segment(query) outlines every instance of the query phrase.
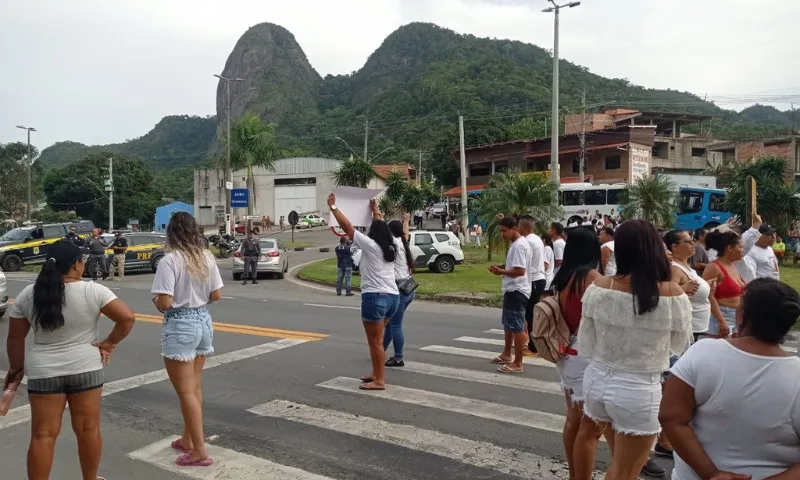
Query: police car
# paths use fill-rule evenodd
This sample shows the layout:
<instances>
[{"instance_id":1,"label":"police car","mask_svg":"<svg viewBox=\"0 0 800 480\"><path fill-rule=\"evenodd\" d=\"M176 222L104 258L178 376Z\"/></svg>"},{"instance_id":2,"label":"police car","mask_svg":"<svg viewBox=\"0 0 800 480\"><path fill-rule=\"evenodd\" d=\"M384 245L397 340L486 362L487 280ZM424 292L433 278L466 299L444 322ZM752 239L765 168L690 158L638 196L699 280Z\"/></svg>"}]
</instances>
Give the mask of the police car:
<instances>
[{"instance_id":1,"label":"police car","mask_svg":"<svg viewBox=\"0 0 800 480\"><path fill-rule=\"evenodd\" d=\"M90 221L71 222L50 224L32 224L13 229L0 236L0 268L6 272L12 272L19 271L23 265L43 263L45 259L50 246L64 238L71 227L75 227L76 233L80 236L88 239L95 225Z\"/></svg>"},{"instance_id":2,"label":"police car","mask_svg":"<svg viewBox=\"0 0 800 480\"><path fill-rule=\"evenodd\" d=\"M157 233L131 232L122 234L129 244L125 256L125 272L146 271L156 271L160 262L163 258L165 254L166 235ZM113 256L113 249L109 247L113 239L107 242L109 246L106 250L106 254L109 255L109 270L110 268L110 261Z\"/></svg>"},{"instance_id":3,"label":"police car","mask_svg":"<svg viewBox=\"0 0 800 480\"><path fill-rule=\"evenodd\" d=\"M411 253L415 260L416 268L426 267L434 273L452 273L456 265L464 263L464 254L459 241L455 234L449 231L435 231L415 230L410 232L410 240L409 245ZM361 251L353 247L353 255L354 271L358 271L361 258Z\"/></svg>"}]
</instances>

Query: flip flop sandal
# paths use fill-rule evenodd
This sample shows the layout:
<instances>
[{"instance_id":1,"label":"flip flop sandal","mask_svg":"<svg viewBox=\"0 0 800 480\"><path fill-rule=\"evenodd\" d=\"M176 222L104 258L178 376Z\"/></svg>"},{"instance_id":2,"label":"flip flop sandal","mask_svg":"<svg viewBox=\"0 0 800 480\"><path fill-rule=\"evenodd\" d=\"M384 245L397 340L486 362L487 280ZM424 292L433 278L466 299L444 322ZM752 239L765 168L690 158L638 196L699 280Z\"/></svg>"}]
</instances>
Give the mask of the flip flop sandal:
<instances>
[{"instance_id":1,"label":"flip flop sandal","mask_svg":"<svg viewBox=\"0 0 800 480\"><path fill-rule=\"evenodd\" d=\"M373 386L368 386L368 384L363 384L359 385L359 390L374 391L383 391L387 388L383 387Z\"/></svg>"},{"instance_id":2,"label":"flip flop sandal","mask_svg":"<svg viewBox=\"0 0 800 480\"><path fill-rule=\"evenodd\" d=\"M202 467L206 467L211 466L214 462L211 457L207 457L204 459L193 461L191 459L191 453L185 453L177 458L175 463L180 466L187 467L191 467L195 466Z\"/></svg>"},{"instance_id":3,"label":"flip flop sandal","mask_svg":"<svg viewBox=\"0 0 800 480\"><path fill-rule=\"evenodd\" d=\"M498 368L499 373L506 373L510 374L523 373L522 369L517 370L510 367L506 364Z\"/></svg>"},{"instance_id":4,"label":"flip flop sandal","mask_svg":"<svg viewBox=\"0 0 800 480\"><path fill-rule=\"evenodd\" d=\"M180 439L177 439L172 442L171 443L171 448L175 450L179 451L183 453L187 453L191 452L191 450L184 448L182 444Z\"/></svg>"},{"instance_id":5,"label":"flip flop sandal","mask_svg":"<svg viewBox=\"0 0 800 480\"><path fill-rule=\"evenodd\" d=\"M364 383L369 383L374 381L374 378L370 376L365 376L360 378L360 380Z\"/></svg>"},{"instance_id":6,"label":"flip flop sandal","mask_svg":"<svg viewBox=\"0 0 800 480\"><path fill-rule=\"evenodd\" d=\"M492 359L490 363L495 364L505 365L511 363L511 360L504 360L499 356Z\"/></svg>"}]
</instances>

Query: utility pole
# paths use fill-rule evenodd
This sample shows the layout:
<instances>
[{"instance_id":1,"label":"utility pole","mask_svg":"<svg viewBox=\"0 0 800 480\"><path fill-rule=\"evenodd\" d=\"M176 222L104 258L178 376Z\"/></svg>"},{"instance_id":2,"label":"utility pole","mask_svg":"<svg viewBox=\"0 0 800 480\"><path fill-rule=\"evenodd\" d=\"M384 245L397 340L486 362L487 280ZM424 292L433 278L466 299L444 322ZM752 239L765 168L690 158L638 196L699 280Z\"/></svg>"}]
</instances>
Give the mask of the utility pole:
<instances>
[{"instance_id":1,"label":"utility pole","mask_svg":"<svg viewBox=\"0 0 800 480\"><path fill-rule=\"evenodd\" d=\"M585 130L586 114L586 95L585 88L584 86L582 97L582 120L580 140L580 148L579 171L579 182L583 184L585 177L585 170L586 148Z\"/></svg>"},{"instance_id":2,"label":"utility pole","mask_svg":"<svg viewBox=\"0 0 800 480\"><path fill-rule=\"evenodd\" d=\"M468 201L467 197L466 172L465 147L463 117L463 116L459 115L459 129L460 153L461 203L462 207L461 209L462 225L466 226L468 222Z\"/></svg>"},{"instance_id":3,"label":"utility pole","mask_svg":"<svg viewBox=\"0 0 800 480\"><path fill-rule=\"evenodd\" d=\"M232 219L231 196L232 183L231 162L231 106L230 81L242 82L244 80L240 78L230 78L215 74L214 76L221 80L226 82L226 108L227 114L226 159L224 171L225 183L225 224L225 234L231 234L231 223L228 216Z\"/></svg>"},{"instance_id":4,"label":"utility pole","mask_svg":"<svg viewBox=\"0 0 800 480\"><path fill-rule=\"evenodd\" d=\"M368 156L368 138L369 128L368 119L365 120L364 148L363 157L366 162L369 162Z\"/></svg>"},{"instance_id":5,"label":"utility pole","mask_svg":"<svg viewBox=\"0 0 800 480\"><path fill-rule=\"evenodd\" d=\"M108 178L105 189L109 193L108 197L109 201L109 232L113 231L114 227L114 211L113 196L114 192L113 175L113 158L109 157L108 162Z\"/></svg>"},{"instance_id":6,"label":"utility pole","mask_svg":"<svg viewBox=\"0 0 800 480\"><path fill-rule=\"evenodd\" d=\"M552 102L551 153L551 179L558 185L560 185L559 169L559 74L559 17L561 8L572 8L581 5L579 1L569 3L561 5L556 4L554 0L548 0L553 6L543 10L546 13L554 12L554 32L553 65Z\"/></svg>"},{"instance_id":7,"label":"utility pole","mask_svg":"<svg viewBox=\"0 0 800 480\"><path fill-rule=\"evenodd\" d=\"M16 127L27 131L27 196L26 219L30 221L32 212L32 189L31 172L33 160L32 156L31 133L37 131L35 127L30 127L19 125Z\"/></svg>"},{"instance_id":8,"label":"utility pole","mask_svg":"<svg viewBox=\"0 0 800 480\"><path fill-rule=\"evenodd\" d=\"M418 168L418 185L421 186L422 184L422 152L420 149L419 153Z\"/></svg>"}]
</instances>

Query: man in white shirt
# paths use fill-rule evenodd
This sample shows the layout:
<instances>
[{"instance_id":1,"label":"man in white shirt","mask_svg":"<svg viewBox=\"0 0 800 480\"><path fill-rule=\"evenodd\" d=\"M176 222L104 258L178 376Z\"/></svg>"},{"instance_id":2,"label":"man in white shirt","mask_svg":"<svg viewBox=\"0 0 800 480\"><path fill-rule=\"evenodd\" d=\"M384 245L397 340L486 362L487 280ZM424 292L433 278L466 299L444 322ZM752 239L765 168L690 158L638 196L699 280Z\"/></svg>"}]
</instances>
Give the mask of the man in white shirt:
<instances>
[{"instance_id":1,"label":"man in white shirt","mask_svg":"<svg viewBox=\"0 0 800 480\"><path fill-rule=\"evenodd\" d=\"M775 242L776 234L776 230L771 226L767 224L762 224L758 226L758 232L760 235L746 254L746 257L752 260L755 265L755 278L773 278L776 280L780 280L779 268L777 258L772 248L772 244ZM756 230L752 228L749 230Z\"/></svg>"},{"instance_id":2,"label":"man in white shirt","mask_svg":"<svg viewBox=\"0 0 800 480\"><path fill-rule=\"evenodd\" d=\"M553 222L549 231L549 234L553 243L554 261L555 262L554 275L558 272L562 263L563 259L566 242L563 238L564 228L562 224L557 222Z\"/></svg>"},{"instance_id":3,"label":"man in white shirt","mask_svg":"<svg viewBox=\"0 0 800 480\"><path fill-rule=\"evenodd\" d=\"M529 215L525 215L520 218L519 227L520 234L529 242L531 250L531 260L528 267L528 277L531 284L531 292L526 309L526 318L528 337L528 342L527 344L529 352L536 353L536 349L530 337L532 331L533 319L533 309L535 304L539 302L546 285L546 279L544 263L544 244L540 237L535 234L535 221L533 217Z\"/></svg>"},{"instance_id":4,"label":"man in white shirt","mask_svg":"<svg viewBox=\"0 0 800 480\"><path fill-rule=\"evenodd\" d=\"M496 265L489 266L489 271L495 275L503 276L502 282L503 298L502 323L505 335L504 351L499 355L490 362L501 365L498 370L502 373L519 373L523 371L523 357L526 340L525 311L531 292L531 284L528 278L527 270L531 260L531 250L529 241L521 236L515 218L501 218L500 226L501 235L504 240L511 243L504 266ZM512 344L514 345L514 356L512 360L511 352Z\"/></svg>"}]
</instances>

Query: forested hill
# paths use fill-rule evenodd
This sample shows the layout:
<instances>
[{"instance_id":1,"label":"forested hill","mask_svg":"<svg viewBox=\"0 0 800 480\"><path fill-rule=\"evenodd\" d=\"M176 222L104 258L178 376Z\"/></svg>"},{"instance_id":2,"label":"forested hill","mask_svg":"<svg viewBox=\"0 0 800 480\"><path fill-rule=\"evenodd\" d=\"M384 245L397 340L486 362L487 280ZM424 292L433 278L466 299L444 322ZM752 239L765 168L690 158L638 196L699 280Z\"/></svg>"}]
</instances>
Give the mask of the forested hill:
<instances>
[{"instance_id":1,"label":"forested hill","mask_svg":"<svg viewBox=\"0 0 800 480\"><path fill-rule=\"evenodd\" d=\"M265 23L250 28L235 45L222 73L227 76L244 78L244 82L232 85L233 116L251 109L267 120L278 124L278 139L282 147L302 154L345 157L352 153L339 137L361 153L367 119L369 123L369 156L383 152L380 161L415 161L419 150L425 151L425 166L447 184L453 179L453 164L447 151L457 145L457 114L464 114L467 145L545 135L544 121L549 117L552 58L547 50L523 42L482 38L457 33L432 24L414 23L401 27L386 38L361 69L351 74L319 77L292 34L281 26ZM682 112L712 115L716 119L711 126L714 137L723 138L738 135L760 135L787 129L786 112L753 110L739 113L721 108L691 93L649 89L632 84L624 78L608 79L592 73L585 67L561 61L561 113L578 113L584 88L590 110L613 104L653 111ZM128 142L106 147L143 157L158 166L202 164L216 150L214 118L167 117L145 136ZM43 151L43 164L63 164L73 159L81 146L63 142ZM217 117L224 118L224 88L217 88Z\"/></svg>"}]
</instances>

